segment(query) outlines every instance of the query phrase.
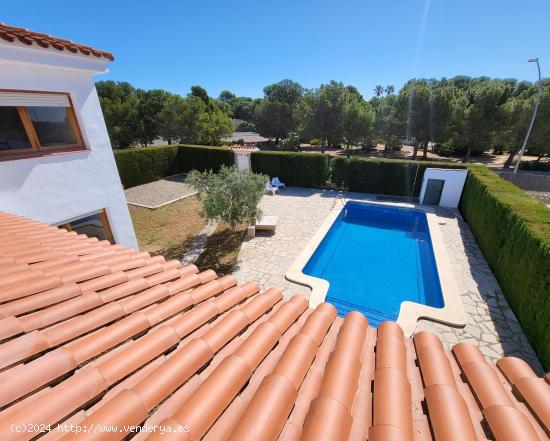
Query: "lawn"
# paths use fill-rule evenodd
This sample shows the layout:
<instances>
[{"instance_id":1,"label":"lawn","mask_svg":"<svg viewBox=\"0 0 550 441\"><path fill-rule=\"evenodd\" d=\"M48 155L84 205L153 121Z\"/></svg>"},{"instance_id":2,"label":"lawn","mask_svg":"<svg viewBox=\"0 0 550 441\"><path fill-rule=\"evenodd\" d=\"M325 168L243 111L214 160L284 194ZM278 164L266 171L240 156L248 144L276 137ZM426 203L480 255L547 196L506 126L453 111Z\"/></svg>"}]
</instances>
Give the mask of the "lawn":
<instances>
[{"instance_id":1,"label":"lawn","mask_svg":"<svg viewBox=\"0 0 550 441\"><path fill-rule=\"evenodd\" d=\"M192 243L195 237L203 228L206 224L206 220L200 215L200 203L196 196L191 196L157 209L150 209L129 205L129 209L141 252L146 251L154 255L160 254L169 259L181 259Z\"/></svg>"}]
</instances>

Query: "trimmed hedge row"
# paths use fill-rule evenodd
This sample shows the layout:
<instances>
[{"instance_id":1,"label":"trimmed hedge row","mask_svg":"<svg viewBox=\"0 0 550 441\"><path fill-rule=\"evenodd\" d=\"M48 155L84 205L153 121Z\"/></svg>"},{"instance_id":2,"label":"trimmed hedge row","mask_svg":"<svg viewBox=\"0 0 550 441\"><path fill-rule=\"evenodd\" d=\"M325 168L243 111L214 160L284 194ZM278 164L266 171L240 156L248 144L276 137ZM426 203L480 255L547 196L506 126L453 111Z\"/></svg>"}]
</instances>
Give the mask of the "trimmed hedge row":
<instances>
[{"instance_id":1,"label":"trimmed hedge row","mask_svg":"<svg viewBox=\"0 0 550 441\"><path fill-rule=\"evenodd\" d=\"M332 182L341 188L356 192L387 195L417 197L419 196L423 177L426 168L466 169L464 164L445 162L412 161L389 159L336 157L333 161Z\"/></svg>"},{"instance_id":2,"label":"trimmed hedge row","mask_svg":"<svg viewBox=\"0 0 550 441\"><path fill-rule=\"evenodd\" d=\"M531 171L543 171L547 172L550 171L550 162L548 161L522 161L519 166L519 169Z\"/></svg>"},{"instance_id":3,"label":"trimmed hedge row","mask_svg":"<svg viewBox=\"0 0 550 441\"><path fill-rule=\"evenodd\" d=\"M261 151L251 153L251 161L252 171L258 173L262 173L272 177L276 176L287 185L307 187L324 187L329 176L329 159L327 155L316 153L304 153L272 151Z\"/></svg>"},{"instance_id":4,"label":"trimmed hedge row","mask_svg":"<svg viewBox=\"0 0 550 441\"><path fill-rule=\"evenodd\" d=\"M157 180L167 176L196 169L202 171L212 169L216 171L224 164L229 166L234 164L234 155L230 149L219 147L214 147L182 145L165 146L138 148L131 148L123 150L115 150L114 154L120 177L125 188L136 186Z\"/></svg>"},{"instance_id":5,"label":"trimmed hedge row","mask_svg":"<svg viewBox=\"0 0 550 441\"><path fill-rule=\"evenodd\" d=\"M528 338L536 351L546 370L550 370L550 210L542 203L532 198L525 192L482 166L470 166L459 209L468 223L481 249Z\"/></svg>"}]
</instances>

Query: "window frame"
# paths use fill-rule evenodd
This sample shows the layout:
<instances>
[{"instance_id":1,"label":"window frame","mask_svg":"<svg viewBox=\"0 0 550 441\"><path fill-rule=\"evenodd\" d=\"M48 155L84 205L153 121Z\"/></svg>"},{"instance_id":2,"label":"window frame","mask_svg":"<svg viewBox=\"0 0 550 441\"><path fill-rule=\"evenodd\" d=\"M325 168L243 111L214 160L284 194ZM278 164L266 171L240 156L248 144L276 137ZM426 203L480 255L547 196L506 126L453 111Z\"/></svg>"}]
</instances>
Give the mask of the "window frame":
<instances>
[{"instance_id":1,"label":"window frame","mask_svg":"<svg viewBox=\"0 0 550 441\"><path fill-rule=\"evenodd\" d=\"M112 229L106 209L104 207L103 209L79 216L64 221L56 225L60 228L64 228L68 231L73 231L71 223L79 220L85 217L94 215L98 215L102 225L103 231L107 240L112 244L116 244L113 233Z\"/></svg>"},{"instance_id":2,"label":"window frame","mask_svg":"<svg viewBox=\"0 0 550 441\"><path fill-rule=\"evenodd\" d=\"M33 106L14 106L17 110L24 129L31 145L30 148L17 149L0 151L0 161L4 160L24 158L47 155L48 154L88 150L83 138L72 99L70 93L66 92L47 91L8 89L4 89L0 88L0 92L50 94L67 96L69 103L69 107L63 107L67 113L68 121L72 129L77 142L73 144L67 144L51 146L41 146L40 142L27 108Z\"/></svg>"}]
</instances>

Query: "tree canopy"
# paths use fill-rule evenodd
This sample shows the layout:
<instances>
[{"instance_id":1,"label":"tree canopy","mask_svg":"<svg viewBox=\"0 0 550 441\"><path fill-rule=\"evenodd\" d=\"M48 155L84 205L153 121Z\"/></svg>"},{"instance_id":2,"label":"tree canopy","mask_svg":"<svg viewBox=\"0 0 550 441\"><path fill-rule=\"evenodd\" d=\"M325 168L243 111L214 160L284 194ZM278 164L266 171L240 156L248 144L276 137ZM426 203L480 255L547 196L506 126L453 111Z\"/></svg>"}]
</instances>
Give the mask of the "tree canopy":
<instances>
[{"instance_id":1,"label":"tree canopy","mask_svg":"<svg viewBox=\"0 0 550 441\"><path fill-rule=\"evenodd\" d=\"M252 224L261 217L259 203L265 191L265 187L268 177L264 175L238 170L234 167L227 167L223 165L217 174L211 170L203 172L192 170L188 176L188 182L197 189L202 205L203 215L209 220L223 220L234 228L238 224L248 222Z\"/></svg>"},{"instance_id":2,"label":"tree canopy","mask_svg":"<svg viewBox=\"0 0 550 441\"><path fill-rule=\"evenodd\" d=\"M303 94L303 89L300 84L289 80L283 80L279 82L269 85L264 88L264 98L255 108L255 123L258 133L269 138L275 138L277 143L280 138L285 138L298 127L299 119L297 112L297 108Z\"/></svg>"},{"instance_id":3,"label":"tree canopy","mask_svg":"<svg viewBox=\"0 0 550 441\"><path fill-rule=\"evenodd\" d=\"M385 144L385 150L400 148L400 138L404 137L413 144L415 159L420 148L425 159L430 148L443 155L461 155L466 162L470 157L489 150L509 152L507 164L511 164L523 142L530 120L537 90L536 84L512 79L494 79L482 77L458 76L446 79L411 79L399 91L392 85L377 85L370 100L366 101L355 86L333 81L313 89L305 89L297 82L287 79L265 86L263 98L243 97L224 89L217 98L211 98L203 87L195 85L186 97L159 90L143 90L132 87L128 82L98 81L97 88L113 145L120 147L150 144L157 136L172 141L207 144L219 143L221 137L232 132L236 126L256 131L284 148L313 140L327 146L367 146L377 142ZM542 82L543 91L537 116L526 152L542 157L550 154L550 97L550 78Z\"/></svg>"},{"instance_id":4,"label":"tree canopy","mask_svg":"<svg viewBox=\"0 0 550 441\"><path fill-rule=\"evenodd\" d=\"M169 144L173 141L211 145L219 143L221 137L232 132L231 107L227 102L209 97L207 91L200 86L193 86L186 98L161 90L146 90L136 89L126 82L103 81L96 84L108 131L113 145L122 148L137 144L144 146L151 144L157 137L163 137Z\"/></svg>"}]
</instances>

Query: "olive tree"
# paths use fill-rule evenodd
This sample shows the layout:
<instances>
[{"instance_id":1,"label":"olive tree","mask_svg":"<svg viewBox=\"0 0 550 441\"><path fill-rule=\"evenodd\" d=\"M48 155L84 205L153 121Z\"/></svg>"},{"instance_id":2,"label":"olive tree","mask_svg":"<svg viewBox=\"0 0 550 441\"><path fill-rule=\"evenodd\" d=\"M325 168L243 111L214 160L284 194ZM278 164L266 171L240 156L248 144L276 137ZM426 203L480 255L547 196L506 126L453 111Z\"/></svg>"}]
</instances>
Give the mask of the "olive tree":
<instances>
[{"instance_id":1,"label":"olive tree","mask_svg":"<svg viewBox=\"0 0 550 441\"><path fill-rule=\"evenodd\" d=\"M227 222L234 230L237 224L248 222L252 224L261 216L259 203L265 191L267 176L246 171L238 170L234 167L222 166L217 174L211 170L203 172L193 170L189 173L187 182L197 189L202 206L202 214L209 220L221 220Z\"/></svg>"}]
</instances>

